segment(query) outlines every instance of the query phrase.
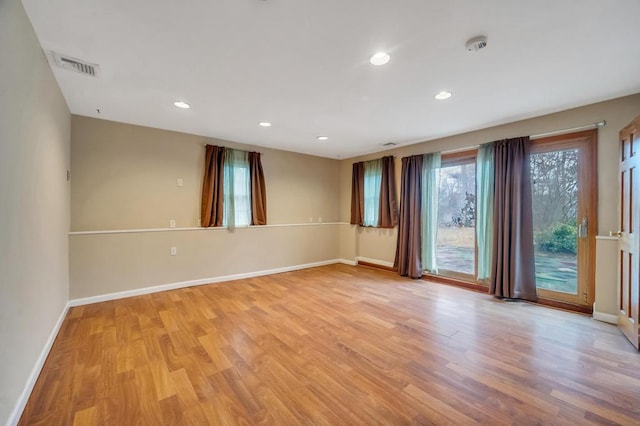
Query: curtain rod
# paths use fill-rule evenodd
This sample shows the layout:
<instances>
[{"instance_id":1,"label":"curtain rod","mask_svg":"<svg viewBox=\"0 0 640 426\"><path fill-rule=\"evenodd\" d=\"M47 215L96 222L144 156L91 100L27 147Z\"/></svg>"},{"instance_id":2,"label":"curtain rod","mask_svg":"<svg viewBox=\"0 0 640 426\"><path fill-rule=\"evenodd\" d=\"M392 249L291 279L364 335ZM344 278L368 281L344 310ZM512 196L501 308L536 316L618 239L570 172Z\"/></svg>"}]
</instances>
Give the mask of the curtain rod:
<instances>
[{"instance_id":1,"label":"curtain rod","mask_svg":"<svg viewBox=\"0 0 640 426\"><path fill-rule=\"evenodd\" d=\"M241 151L252 152L256 152L261 155L265 155L261 152L254 151L240 150ZM205 143L201 144L206 147L207 145L211 145L212 144ZM229 149L233 149L235 148L231 148ZM226 148L225 146L224 148Z\"/></svg>"},{"instance_id":2,"label":"curtain rod","mask_svg":"<svg viewBox=\"0 0 640 426\"><path fill-rule=\"evenodd\" d=\"M604 127L606 124L606 120L600 120L602 121L595 122L587 125L571 128L564 129L555 131L538 134L530 136L530 139L540 139L546 137L554 136L583 130L596 129L594 128Z\"/></svg>"},{"instance_id":3,"label":"curtain rod","mask_svg":"<svg viewBox=\"0 0 640 426\"><path fill-rule=\"evenodd\" d=\"M606 125L606 120L603 120L586 125L553 131L539 134L531 135L530 138L531 140L570 133L579 131L586 130L603 127ZM456 153L479 148L479 145L474 145L472 146L444 151L441 152L441 154L449 154Z\"/></svg>"},{"instance_id":4,"label":"curtain rod","mask_svg":"<svg viewBox=\"0 0 640 426\"><path fill-rule=\"evenodd\" d=\"M479 145L471 145L473 146L468 146L461 148L454 149L450 150L442 151L441 154L452 154L460 152L462 152L479 148Z\"/></svg>"}]
</instances>

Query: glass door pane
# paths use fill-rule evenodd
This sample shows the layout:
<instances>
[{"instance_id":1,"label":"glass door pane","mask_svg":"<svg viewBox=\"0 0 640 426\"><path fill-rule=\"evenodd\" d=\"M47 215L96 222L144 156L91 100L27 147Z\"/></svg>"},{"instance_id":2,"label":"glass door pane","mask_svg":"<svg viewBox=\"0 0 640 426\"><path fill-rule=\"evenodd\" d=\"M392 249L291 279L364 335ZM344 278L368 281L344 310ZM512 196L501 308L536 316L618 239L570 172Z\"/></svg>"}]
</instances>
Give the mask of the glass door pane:
<instances>
[{"instance_id":1,"label":"glass door pane","mask_svg":"<svg viewBox=\"0 0 640 426\"><path fill-rule=\"evenodd\" d=\"M443 165L440 170L440 178L438 200L438 230L436 252L437 265L440 272L445 275L449 272L475 276L475 237L476 203L475 160L473 159L466 163L447 166Z\"/></svg>"},{"instance_id":2,"label":"glass door pane","mask_svg":"<svg viewBox=\"0 0 640 426\"><path fill-rule=\"evenodd\" d=\"M537 288L574 295L578 295L578 232L579 220L578 215L579 199L578 195L579 183L579 149L564 150L536 153L532 154L530 158L532 185L533 224L534 236L536 279Z\"/></svg>"}]
</instances>

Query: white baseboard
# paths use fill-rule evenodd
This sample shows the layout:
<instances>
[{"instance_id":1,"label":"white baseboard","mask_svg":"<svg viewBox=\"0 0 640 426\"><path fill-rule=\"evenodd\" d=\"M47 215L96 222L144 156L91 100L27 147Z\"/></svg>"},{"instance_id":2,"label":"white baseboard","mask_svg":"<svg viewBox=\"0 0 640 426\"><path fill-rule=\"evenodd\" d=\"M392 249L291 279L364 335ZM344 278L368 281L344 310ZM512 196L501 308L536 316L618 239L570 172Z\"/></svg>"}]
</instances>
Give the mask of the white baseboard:
<instances>
[{"instance_id":1,"label":"white baseboard","mask_svg":"<svg viewBox=\"0 0 640 426\"><path fill-rule=\"evenodd\" d=\"M82 298L69 300L69 306L73 307L106 301L147 294L188 287L249 278L286 272L333 264L350 262L342 259L333 259L329 260L291 266L259 271L222 276L199 279L153 286L130 290Z\"/></svg>"},{"instance_id":2,"label":"white baseboard","mask_svg":"<svg viewBox=\"0 0 640 426\"><path fill-rule=\"evenodd\" d=\"M369 263L381 266L393 268L394 264L391 262L374 259L359 256L355 258L357 262L361 262L360 261Z\"/></svg>"},{"instance_id":3,"label":"white baseboard","mask_svg":"<svg viewBox=\"0 0 640 426\"><path fill-rule=\"evenodd\" d=\"M6 426L16 426L18 423L25 407L50 351L68 311L71 304L67 303L52 330L40 354L18 399L7 421Z\"/></svg>"},{"instance_id":4,"label":"white baseboard","mask_svg":"<svg viewBox=\"0 0 640 426\"><path fill-rule=\"evenodd\" d=\"M612 314L609 314L598 311L596 302L594 302L593 305L593 312L592 317L596 320L612 324L617 324L617 316Z\"/></svg>"},{"instance_id":5,"label":"white baseboard","mask_svg":"<svg viewBox=\"0 0 640 426\"><path fill-rule=\"evenodd\" d=\"M356 260L338 259L339 263L348 265L352 266L356 266L357 265L357 261Z\"/></svg>"},{"instance_id":6,"label":"white baseboard","mask_svg":"<svg viewBox=\"0 0 640 426\"><path fill-rule=\"evenodd\" d=\"M617 324L617 316L615 315L599 312L598 312L594 310L593 313L593 318L596 320L612 324Z\"/></svg>"}]
</instances>

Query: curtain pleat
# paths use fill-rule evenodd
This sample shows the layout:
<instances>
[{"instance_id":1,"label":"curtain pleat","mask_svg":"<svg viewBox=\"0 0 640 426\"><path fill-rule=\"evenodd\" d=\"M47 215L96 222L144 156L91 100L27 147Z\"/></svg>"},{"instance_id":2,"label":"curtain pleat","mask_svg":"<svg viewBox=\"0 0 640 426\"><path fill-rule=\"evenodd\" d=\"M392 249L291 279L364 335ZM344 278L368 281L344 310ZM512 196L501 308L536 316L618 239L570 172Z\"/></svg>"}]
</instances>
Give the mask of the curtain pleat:
<instances>
[{"instance_id":1,"label":"curtain pleat","mask_svg":"<svg viewBox=\"0 0 640 426\"><path fill-rule=\"evenodd\" d=\"M495 143L488 143L480 146L478 150L476 169L477 202L476 205L477 216L476 223L476 234L478 251L477 256L477 279L480 281L489 279L491 275L491 267L493 244L493 216L494 194L494 159Z\"/></svg>"},{"instance_id":2,"label":"curtain pleat","mask_svg":"<svg viewBox=\"0 0 640 426\"><path fill-rule=\"evenodd\" d=\"M421 208L422 236L422 265L424 270L434 273L438 272L436 257L436 250L438 223L438 203L439 181L439 175L441 164L441 153L432 153L423 155L422 180L422 204Z\"/></svg>"},{"instance_id":3,"label":"curtain pleat","mask_svg":"<svg viewBox=\"0 0 640 426\"><path fill-rule=\"evenodd\" d=\"M522 137L495 142L495 165L494 180L495 195L493 213L493 254L490 293L501 298L533 300L537 299L535 279L534 247L533 242L532 209L530 166L530 145L529 137Z\"/></svg>"},{"instance_id":4,"label":"curtain pleat","mask_svg":"<svg viewBox=\"0 0 640 426\"><path fill-rule=\"evenodd\" d=\"M211 145L207 145L205 155L205 167L202 191L201 208L201 227L222 226L223 220L224 205L223 201L225 148Z\"/></svg>"},{"instance_id":5,"label":"curtain pleat","mask_svg":"<svg viewBox=\"0 0 640 426\"><path fill-rule=\"evenodd\" d=\"M351 206L351 213L350 224L362 226L364 218L364 162L353 163L352 174L352 183Z\"/></svg>"},{"instance_id":6,"label":"curtain pleat","mask_svg":"<svg viewBox=\"0 0 640 426\"><path fill-rule=\"evenodd\" d=\"M401 181L401 198L397 246L394 264L394 268L403 276L408 276L416 279L422 277L421 246L422 170L423 162L423 155L418 155L402 158Z\"/></svg>"},{"instance_id":7,"label":"curtain pleat","mask_svg":"<svg viewBox=\"0 0 640 426\"><path fill-rule=\"evenodd\" d=\"M260 153L256 152L249 152L248 157L250 170L251 186L251 225L267 225L266 196L266 190L263 170Z\"/></svg>"},{"instance_id":8,"label":"curtain pleat","mask_svg":"<svg viewBox=\"0 0 640 426\"><path fill-rule=\"evenodd\" d=\"M381 159L382 165L381 185L379 209L379 219L378 226L381 228L394 228L398 223L398 211L396 190L395 164L395 160L393 156L386 156Z\"/></svg>"}]
</instances>

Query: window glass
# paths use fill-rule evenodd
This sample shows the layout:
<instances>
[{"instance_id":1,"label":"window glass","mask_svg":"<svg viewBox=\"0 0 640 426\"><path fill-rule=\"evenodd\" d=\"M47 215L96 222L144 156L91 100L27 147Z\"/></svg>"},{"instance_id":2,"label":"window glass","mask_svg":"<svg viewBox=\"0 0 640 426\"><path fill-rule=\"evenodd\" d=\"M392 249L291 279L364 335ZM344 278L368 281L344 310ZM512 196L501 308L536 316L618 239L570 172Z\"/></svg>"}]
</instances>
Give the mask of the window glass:
<instances>
[{"instance_id":1,"label":"window glass","mask_svg":"<svg viewBox=\"0 0 640 426\"><path fill-rule=\"evenodd\" d=\"M248 158L248 153L245 151L233 150L229 149L225 158L224 171L225 176L224 181L224 206L223 225L231 228L248 226L251 222L251 200L250 177Z\"/></svg>"},{"instance_id":2,"label":"window glass","mask_svg":"<svg viewBox=\"0 0 640 426\"><path fill-rule=\"evenodd\" d=\"M378 227L379 212L379 207L381 187L382 165L382 159L364 162L364 217L363 222L364 226Z\"/></svg>"},{"instance_id":3,"label":"window glass","mask_svg":"<svg viewBox=\"0 0 640 426\"><path fill-rule=\"evenodd\" d=\"M539 288L578 295L578 224L578 149L533 153L530 157L532 188L533 223L535 254L536 286Z\"/></svg>"},{"instance_id":4,"label":"window glass","mask_svg":"<svg viewBox=\"0 0 640 426\"><path fill-rule=\"evenodd\" d=\"M439 270L456 272L466 274L475 274L475 235L476 213L476 170L475 160L471 160L462 164L450 165L443 164L440 170L440 178L438 196L438 229L436 251L437 263Z\"/></svg>"}]
</instances>

